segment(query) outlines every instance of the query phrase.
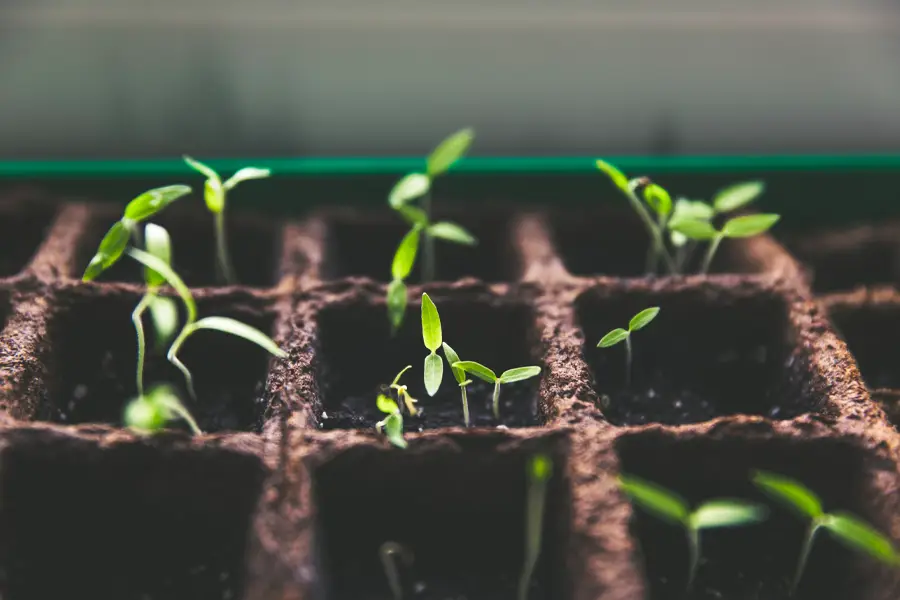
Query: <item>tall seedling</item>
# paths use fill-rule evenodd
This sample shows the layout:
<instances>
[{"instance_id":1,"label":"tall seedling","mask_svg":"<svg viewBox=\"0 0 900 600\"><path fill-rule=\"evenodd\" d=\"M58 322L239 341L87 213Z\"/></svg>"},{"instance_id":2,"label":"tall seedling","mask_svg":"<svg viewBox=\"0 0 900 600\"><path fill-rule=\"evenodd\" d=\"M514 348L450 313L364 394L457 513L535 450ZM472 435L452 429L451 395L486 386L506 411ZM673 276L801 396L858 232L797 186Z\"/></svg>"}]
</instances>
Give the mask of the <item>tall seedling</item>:
<instances>
[{"instance_id":1,"label":"tall seedling","mask_svg":"<svg viewBox=\"0 0 900 600\"><path fill-rule=\"evenodd\" d=\"M461 361L451 364L452 367L473 375L485 381L494 385L494 389L492 398L493 412L495 418L499 420L499 402L501 385L526 380L540 375L541 367L533 366L519 367L507 370L498 376L490 369L479 363L474 361Z\"/></svg>"},{"instance_id":2,"label":"tall seedling","mask_svg":"<svg viewBox=\"0 0 900 600\"><path fill-rule=\"evenodd\" d=\"M537 454L528 461L527 469L528 487L526 503L525 542L525 559L518 587L518 600L527 600L531 579L540 554L548 483L552 475L553 463L549 456L542 454Z\"/></svg>"},{"instance_id":3,"label":"tall seedling","mask_svg":"<svg viewBox=\"0 0 900 600\"><path fill-rule=\"evenodd\" d=\"M465 427L470 427L470 418L467 394L467 386L472 383L471 379L466 378L466 374L464 370L457 367L452 366L460 361L456 352L445 341L443 344L444 354L447 361L451 366L451 370L460 388L464 421Z\"/></svg>"},{"instance_id":4,"label":"tall seedling","mask_svg":"<svg viewBox=\"0 0 900 600\"><path fill-rule=\"evenodd\" d=\"M436 307L427 293L423 293L421 311L422 330L424 344L430 353L425 359L424 366L424 385L429 396L434 396L439 389L443 376L443 362L437 352L442 345L442 332L440 318Z\"/></svg>"}]
</instances>

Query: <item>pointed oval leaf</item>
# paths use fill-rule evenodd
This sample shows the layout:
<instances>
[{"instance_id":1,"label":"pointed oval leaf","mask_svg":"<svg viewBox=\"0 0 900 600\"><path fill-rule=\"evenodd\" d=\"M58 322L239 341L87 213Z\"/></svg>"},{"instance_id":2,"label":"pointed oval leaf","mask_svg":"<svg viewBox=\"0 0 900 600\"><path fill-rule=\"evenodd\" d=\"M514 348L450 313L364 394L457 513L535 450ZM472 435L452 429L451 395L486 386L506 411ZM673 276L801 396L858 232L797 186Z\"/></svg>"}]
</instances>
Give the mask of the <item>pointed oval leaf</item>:
<instances>
[{"instance_id":1,"label":"pointed oval leaf","mask_svg":"<svg viewBox=\"0 0 900 600\"><path fill-rule=\"evenodd\" d=\"M445 342L442 345L447 362L451 367L452 374L458 383L462 384L465 380L465 370L451 366L460 361L460 360L456 352Z\"/></svg>"},{"instance_id":2,"label":"pointed oval leaf","mask_svg":"<svg viewBox=\"0 0 900 600\"><path fill-rule=\"evenodd\" d=\"M597 347L602 348L610 347L622 342L629 337L629 332L621 328L617 328L606 334L598 343Z\"/></svg>"},{"instance_id":3,"label":"pointed oval leaf","mask_svg":"<svg viewBox=\"0 0 900 600\"><path fill-rule=\"evenodd\" d=\"M466 128L452 134L443 140L432 152L427 159L427 172L429 177L435 177L445 172L458 160L466 153L474 138L474 131L470 128Z\"/></svg>"},{"instance_id":4,"label":"pointed oval leaf","mask_svg":"<svg viewBox=\"0 0 900 600\"><path fill-rule=\"evenodd\" d=\"M208 179L216 180L221 183L221 180L217 172L205 164L187 155L183 155L183 159L190 167L204 175Z\"/></svg>"},{"instance_id":5,"label":"pointed oval leaf","mask_svg":"<svg viewBox=\"0 0 900 600\"><path fill-rule=\"evenodd\" d=\"M477 244L477 240L472 234L462 227L454 223L448 222L438 222L428 227L428 233L434 237L464 245L472 246Z\"/></svg>"},{"instance_id":6,"label":"pointed oval leaf","mask_svg":"<svg viewBox=\"0 0 900 600\"><path fill-rule=\"evenodd\" d=\"M629 323L629 331L636 331L642 329L655 319L659 313L660 309L659 307L651 307L641 311L632 318Z\"/></svg>"},{"instance_id":7,"label":"pointed oval leaf","mask_svg":"<svg viewBox=\"0 0 900 600\"><path fill-rule=\"evenodd\" d=\"M743 238L755 236L763 233L770 229L780 218L780 215L774 214L756 214L737 217L726 222L722 231L725 236L731 238Z\"/></svg>"},{"instance_id":8,"label":"pointed oval leaf","mask_svg":"<svg viewBox=\"0 0 900 600\"><path fill-rule=\"evenodd\" d=\"M164 428L168 420L166 408L152 401L148 397L142 396L131 401L126 407L124 415L124 422L126 426L134 430L145 433L149 433L157 431Z\"/></svg>"},{"instance_id":9,"label":"pointed oval leaf","mask_svg":"<svg viewBox=\"0 0 900 600\"><path fill-rule=\"evenodd\" d=\"M440 356L436 354L430 354L425 358L424 369L424 382L428 396L434 396L439 389L442 381L443 373L443 362Z\"/></svg>"},{"instance_id":10,"label":"pointed oval leaf","mask_svg":"<svg viewBox=\"0 0 900 600\"><path fill-rule=\"evenodd\" d=\"M105 235L100 244L96 253L92 258L83 275L83 281L92 281L104 271L116 263L125 251L130 240L131 231L127 225L121 221L117 221Z\"/></svg>"},{"instance_id":11,"label":"pointed oval leaf","mask_svg":"<svg viewBox=\"0 0 900 600\"><path fill-rule=\"evenodd\" d=\"M392 276L394 280L405 280L409 275L415 263L419 245L420 235L419 227L415 227L408 232L401 241L395 253L392 264Z\"/></svg>"},{"instance_id":12,"label":"pointed oval leaf","mask_svg":"<svg viewBox=\"0 0 900 600\"><path fill-rule=\"evenodd\" d=\"M800 483L787 477L769 472L759 471L754 474L753 483L769 496L803 515L814 519L822 516L824 512L821 502L817 495Z\"/></svg>"},{"instance_id":13,"label":"pointed oval leaf","mask_svg":"<svg viewBox=\"0 0 900 600\"><path fill-rule=\"evenodd\" d=\"M404 449L409 445L403 437L403 420L402 416L398 411L388 416L384 422L384 429L386 437L390 443L399 448Z\"/></svg>"},{"instance_id":14,"label":"pointed oval leaf","mask_svg":"<svg viewBox=\"0 0 900 600\"><path fill-rule=\"evenodd\" d=\"M204 184L204 196L205 202L209 211L214 214L220 213L224 210L225 204L225 190L218 180L207 179Z\"/></svg>"},{"instance_id":15,"label":"pointed oval leaf","mask_svg":"<svg viewBox=\"0 0 900 600\"><path fill-rule=\"evenodd\" d=\"M751 181L734 184L721 190L714 196L713 205L716 212L723 213L734 211L750 203L760 196L764 190L764 184L759 181Z\"/></svg>"},{"instance_id":16,"label":"pointed oval leaf","mask_svg":"<svg viewBox=\"0 0 900 600\"><path fill-rule=\"evenodd\" d=\"M469 373L489 383L496 383L498 378L494 372L488 368L474 361L459 361L450 365L453 367L461 369L465 372Z\"/></svg>"},{"instance_id":17,"label":"pointed oval leaf","mask_svg":"<svg viewBox=\"0 0 900 600\"><path fill-rule=\"evenodd\" d=\"M680 233L690 239L701 241L711 240L715 238L720 234L709 222L700 220L685 218L673 219L669 224L669 228L673 231Z\"/></svg>"},{"instance_id":18,"label":"pointed oval leaf","mask_svg":"<svg viewBox=\"0 0 900 600\"><path fill-rule=\"evenodd\" d=\"M129 202L124 211L124 217L135 222L140 222L156 214L177 200L191 193L191 187L184 185L171 185L150 190L145 192Z\"/></svg>"},{"instance_id":19,"label":"pointed oval leaf","mask_svg":"<svg viewBox=\"0 0 900 600\"><path fill-rule=\"evenodd\" d=\"M393 331L396 332L402 324L405 314L407 303L407 287L402 280L394 280L388 285L386 301L389 319Z\"/></svg>"},{"instance_id":20,"label":"pointed oval leaf","mask_svg":"<svg viewBox=\"0 0 900 600\"><path fill-rule=\"evenodd\" d=\"M668 192L662 187L655 183L651 183L644 188L644 197L646 202L654 211L658 215L665 217L669 215L672 211L672 201Z\"/></svg>"},{"instance_id":21,"label":"pointed oval leaf","mask_svg":"<svg viewBox=\"0 0 900 600\"><path fill-rule=\"evenodd\" d=\"M545 454L537 454L532 456L529 462L528 469L529 478L533 481L538 482L545 482L551 478L553 470L553 463L549 456Z\"/></svg>"},{"instance_id":22,"label":"pointed oval leaf","mask_svg":"<svg viewBox=\"0 0 900 600\"><path fill-rule=\"evenodd\" d=\"M405 372L412 368L412 365L408 365L402 369L396 376L393 381L391 385L391 387L398 385L400 379Z\"/></svg>"},{"instance_id":23,"label":"pointed oval leaf","mask_svg":"<svg viewBox=\"0 0 900 600\"><path fill-rule=\"evenodd\" d=\"M702 201L693 201L683 198L679 198L675 203L672 215L672 220L687 219L702 221L710 221L715 215L715 211L712 206Z\"/></svg>"},{"instance_id":24,"label":"pointed oval leaf","mask_svg":"<svg viewBox=\"0 0 900 600\"><path fill-rule=\"evenodd\" d=\"M629 179L620 171L617 168L603 160L597 160L596 163L597 168L606 174L618 188L627 194L631 194L631 189L629 185Z\"/></svg>"},{"instance_id":25,"label":"pointed oval leaf","mask_svg":"<svg viewBox=\"0 0 900 600\"><path fill-rule=\"evenodd\" d=\"M128 254L143 265L159 273L174 290L179 294L186 308L188 323L193 323L196 319L197 311L195 302L189 289L183 281L172 269L169 265L152 255L136 248L129 248Z\"/></svg>"},{"instance_id":26,"label":"pointed oval leaf","mask_svg":"<svg viewBox=\"0 0 900 600\"><path fill-rule=\"evenodd\" d=\"M500 382L506 384L526 380L540 375L541 371L541 368L537 366L527 366L523 367L514 368L503 372L499 378Z\"/></svg>"},{"instance_id":27,"label":"pointed oval leaf","mask_svg":"<svg viewBox=\"0 0 900 600\"><path fill-rule=\"evenodd\" d=\"M391 414L399 412L399 408L397 404L390 396L383 394L379 394L376 399L376 403L378 410L384 413Z\"/></svg>"},{"instance_id":28,"label":"pointed oval leaf","mask_svg":"<svg viewBox=\"0 0 900 600\"><path fill-rule=\"evenodd\" d=\"M694 528L701 529L741 526L757 523L766 519L769 511L763 506L739 500L725 499L718 499L704 503L691 515L690 520Z\"/></svg>"},{"instance_id":29,"label":"pointed oval leaf","mask_svg":"<svg viewBox=\"0 0 900 600\"><path fill-rule=\"evenodd\" d=\"M623 475L619 477L620 487L632 500L636 504L665 521L678 524L686 524L689 517L689 508L686 502L678 495L656 484L631 476Z\"/></svg>"},{"instance_id":30,"label":"pointed oval leaf","mask_svg":"<svg viewBox=\"0 0 900 600\"><path fill-rule=\"evenodd\" d=\"M437 308L426 292L422 294L421 315L424 346L432 352L436 352L441 347L442 341L442 335L441 324Z\"/></svg>"},{"instance_id":31,"label":"pointed oval leaf","mask_svg":"<svg viewBox=\"0 0 900 600\"><path fill-rule=\"evenodd\" d=\"M161 348L173 339L178 330L179 319L176 302L172 298L155 296L151 301L148 307L153 325L156 338L157 347Z\"/></svg>"},{"instance_id":32,"label":"pointed oval leaf","mask_svg":"<svg viewBox=\"0 0 900 600\"><path fill-rule=\"evenodd\" d=\"M192 325L192 329L197 330L205 329L218 331L239 337L257 345L261 347L270 353L280 358L285 358L288 356L286 352L279 348L277 344L263 332L249 325L228 317L213 316L201 319Z\"/></svg>"},{"instance_id":33,"label":"pointed oval leaf","mask_svg":"<svg viewBox=\"0 0 900 600\"><path fill-rule=\"evenodd\" d=\"M267 178L271 176L271 170L262 168L250 167L246 167L239 170L230 177L224 184L224 189L229 190L233 189L239 183L250 180Z\"/></svg>"},{"instance_id":34,"label":"pointed oval leaf","mask_svg":"<svg viewBox=\"0 0 900 600\"><path fill-rule=\"evenodd\" d=\"M891 540L864 521L850 514L838 512L827 515L821 524L839 540L851 548L865 553L877 559L890 564L897 564L900 560Z\"/></svg>"},{"instance_id":35,"label":"pointed oval leaf","mask_svg":"<svg viewBox=\"0 0 900 600\"><path fill-rule=\"evenodd\" d=\"M145 245L147 252L163 261L167 264L171 265L171 242L170 237L166 229L158 225L149 222L145 227L144 234ZM164 284L165 280L162 276L151 269L144 268L145 283L150 287L157 287Z\"/></svg>"},{"instance_id":36,"label":"pointed oval leaf","mask_svg":"<svg viewBox=\"0 0 900 600\"><path fill-rule=\"evenodd\" d=\"M430 186L431 180L427 175L419 173L410 173L399 180L390 191L388 200L391 207L395 209L400 209L408 202L424 195L430 190Z\"/></svg>"}]
</instances>

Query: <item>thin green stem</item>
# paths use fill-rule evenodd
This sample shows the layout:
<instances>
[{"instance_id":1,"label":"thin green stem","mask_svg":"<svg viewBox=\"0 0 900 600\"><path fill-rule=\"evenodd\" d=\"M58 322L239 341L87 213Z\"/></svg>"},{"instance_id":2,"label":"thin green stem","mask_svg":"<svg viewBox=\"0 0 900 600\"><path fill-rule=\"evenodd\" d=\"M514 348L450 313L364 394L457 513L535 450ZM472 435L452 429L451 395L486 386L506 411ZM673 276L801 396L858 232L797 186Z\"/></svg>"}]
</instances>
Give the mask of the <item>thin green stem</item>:
<instances>
[{"instance_id":1,"label":"thin green stem","mask_svg":"<svg viewBox=\"0 0 900 600\"><path fill-rule=\"evenodd\" d=\"M646 273L649 275L656 275L658 268L660 256L655 244L651 244L648 249L646 265ZM657 227L660 232L664 232L665 230L667 220L665 216L666 215L658 214L657 219ZM677 260L675 260L675 270L673 273L677 272Z\"/></svg>"},{"instance_id":2,"label":"thin green stem","mask_svg":"<svg viewBox=\"0 0 900 600\"><path fill-rule=\"evenodd\" d=\"M215 229L218 271L220 275L228 285L232 285L237 284L237 279L231 261L227 245L227 233L225 221L225 210L224 207L221 211L215 214Z\"/></svg>"},{"instance_id":3,"label":"thin green stem","mask_svg":"<svg viewBox=\"0 0 900 600\"><path fill-rule=\"evenodd\" d=\"M630 331L625 339L626 353L626 374L625 379L626 387L630 387L631 383L632 371L632 346L631 344Z\"/></svg>"},{"instance_id":4,"label":"thin green stem","mask_svg":"<svg viewBox=\"0 0 900 600\"><path fill-rule=\"evenodd\" d=\"M708 272L715 254L724 236L720 235L713 239L710 243L701 268L700 274L706 275Z\"/></svg>"},{"instance_id":5,"label":"thin green stem","mask_svg":"<svg viewBox=\"0 0 900 600\"><path fill-rule=\"evenodd\" d=\"M194 419L184 406L179 403L177 403L169 406L169 408L179 416L187 423L193 434L198 436L204 434Z\"/></svg>"},{"instance_id":6,"label":"thin green stem","mask_svg":"<svg viewBox=\"0 0 900 600\"><path fill-rule=\"evenodd\" d=\"M404 548L395 542L385 542L380 548L379 553L382 564L390 589L395 600L402 600L403 596L403 588L397 564L397 557L404 558Z\"/></svg>"},{"instance_id":7,"label":"thin green stem","mask_svg":"<svg viewBox=\"0 0 900 600\"><path fill-rule=\"evenodd\" d=\"M687 532L687 536L689 548L689 573L687 585L687 592L690 593L692 591L694 582L699 564L699 529L688 525Z\"/></svg>"},{"instance_id":8,"label":"thin green stem","mask_svg":"<svg viewBox=\"0 0 900 600\"><path fill-rule=\"evenodd\" d=\"M428 283L434 280L436 276L436 268L435 245L433 236L428 231L427 226L422 232L422 249L423 253L422 270L422 283ZM427 192L423 198L422 207L426 215L428 224L431 224L432 214L431 192Z\"/></svg>"},{"instance_id":9,"label":"thin green stem","mask_svg":"<svg viewBox=\"0 0 900 600\"><path fill-rule=\"evenodd\" d=\"M793 580L790 592L791 597L795 593L803 574L812 546L815 535L821 525L818 519L814 519L810 524L802 548L800 556Z\"/></svg>"},{"instance_id":10,"label":"thin green stem","mask_svg":"<svg viewBox=\"0 0 900 600\"><path fill-rule=\"evenodd\" d=\"M499 420L499 406L500 386L501 384L499 378L495 382L492 401L493 403L493 412L496 419Z\"/></svg>"},{"instance_id":11,"label":"thin green stem","mask_svg":"<svg viewBox=\"0 0 900 600\"><path fill-rule=\"evenodd\" d=\"M191 324L187 324L183 329L170 348L167 354L167 359L183 373L190 396L193 400L197 399L193 383L192 375L189 369L178 359L177 354L181 347L188 337L194 330Z\"/></svg>"},{"instance_id":12,"label":"thin green stem","mask_svg":"<svg viewBox=\"0 0 900 600\"><path fill-rule=\"evenodd\" d=\"M651 236L652 244L655 250L662 258L669 272L674 273L676 269L672 258L667 251L661 232L642 203L637 197L632 190L626 195L635 210L638 214Z\"/></svg>"},{"instance_id":13,"label":"thin green stem","mask_svg":"<svg viewBox=\"0 0 900 600\"><path fill-rule=\"evenodd\" d=\"M467 396L466 385L460 385L462 400L464 423L467 428L470 426L470 417Z\"/></svg>"},{"instance_id":14,"label":"thin green stem","mask_svg":"<svg viewBox=\"0 0 900 600\"><path fill-rule=\"evenodd\" d=\"M143 375L146 344L145 335L142 320L142 316L152 300L155 294L148 292L141 299L132 313L132 320L137 336L137 354L136 385L138 396L144 396Z\"/></svg>"},{"instance_id":15,"label":"thin green stem","mask_svg":"<svg viewBox=\"0 0 900 600\"><path fill-rule=\"evenodd\" d=\"M540 554L547 484L547 480L532 478L528 489L525 527L526 533L525 560L518 587L518 600L527 600L530 582Z\"/></svg>"}]
</instances>

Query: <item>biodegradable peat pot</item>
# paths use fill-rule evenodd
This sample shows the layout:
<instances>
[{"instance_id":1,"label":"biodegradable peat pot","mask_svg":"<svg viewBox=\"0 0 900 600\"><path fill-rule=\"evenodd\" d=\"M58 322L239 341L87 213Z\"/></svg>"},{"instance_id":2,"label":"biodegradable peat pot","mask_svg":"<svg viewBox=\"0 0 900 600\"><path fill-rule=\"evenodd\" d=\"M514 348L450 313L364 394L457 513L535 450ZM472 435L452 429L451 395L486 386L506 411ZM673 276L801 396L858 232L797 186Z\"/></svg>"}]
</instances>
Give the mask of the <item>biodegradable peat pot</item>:
<instances>
[{"instance_id":1,"label":"biodegradable peat pot","mask_svg":"<svg viewBox=\"0 0 900 600\"><path fill-rule=\"evenodd\" d=\"M193 288L202 313L236 316L268 332L290 357L275 360L254 346L209 332L186 345L183 358L195 370L199 400L189 405L207 434L194 438L178 429L145 439L121 428L121 411L134 390L134 337L129 314L141 293L139 268L124 263L94 283L81 283L80 273L116 211L82 203L55 207L20 199L3 205L4 219L35 235L6 236L0 260L0 509L0 596L12 600L53 598L210 600L215 599L390 600L376 551L388 539L406 544L415 554L415 566L402 572L406 599L512 600L523 557L526 459L540 450L555 461L531 600L666 600L684 597L687 557L681 533L634 510L616 485L622 471L654 480L697 502L719 495L762 500L748 483L752 469L765 468L796 477L821 494L828 509L849 509L900 540L900 437L873 396L828 315L845 337L879 399L894 398L893 361L878 362L894 347L872 343L900 325L900 302L895 291L815 298L798 263L769 236L724 243L710 276L640 278L646 244L627 212L612 210L578 213L503 210L458 219L483 240L479 247L438 249L438 282L412 285L406 323L392 338L383 303L390 260L403 229L385 212L324 211L294 222L235 216L230 229L241 287L213 285L211 224L202 212L177 207L159 220L172 231L176 267ZM762 527L706 533L694 599L783 600L800 547L802 523L777 507ZM464 359L478 360L497 370L530 363L542 366L541 377L503 388L499 423L489 411L489 390L475 385L469 394L474 428L464 429L457 387L447 379L434 399L422 390L419 299L426 290L440 309L445 338ZM898 574L862 559L822 535L796 599L893 600L900 596ZM397 450L375 433L375 393L407 363L415 367L404 379L425 413L407 421L408 450ZM599 337L643 307L661 306L659 318L634 338L634 382L625 386L623 348L597 349ZM147 380L179 383L178 374L156 353L147 362Z\"/></svg>"}]
</instances>

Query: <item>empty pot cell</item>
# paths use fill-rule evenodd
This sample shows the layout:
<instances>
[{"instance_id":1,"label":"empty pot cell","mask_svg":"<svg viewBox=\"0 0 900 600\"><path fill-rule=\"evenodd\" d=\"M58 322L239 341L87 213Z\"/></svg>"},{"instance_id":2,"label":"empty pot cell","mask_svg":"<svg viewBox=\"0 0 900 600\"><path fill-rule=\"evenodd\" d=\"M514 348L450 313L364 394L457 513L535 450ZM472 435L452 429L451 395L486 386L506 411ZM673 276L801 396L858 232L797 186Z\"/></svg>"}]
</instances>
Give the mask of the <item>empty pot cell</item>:
<instances>
[{"instance_id":1,"label":"empty pot cell","mask_svg":"<svg viewBox=\"0 0 900 600\"><path fill-rule=\"evenodd\" d=\"M856 360L865 383L869 389L896 388L900 389L900 374L897 369L900 362L900 349L897 345L896 341L900 335L900 302L889 301L881 303L849 304L831 307L829 313L835 328L847 344L849 350Z\"/></svg>"},{"instance_id":2,"label":"empty pot cell","mask_svg":"<svg viewBox=\"0 0 900 600\"><path fill-rule=\"evenodd\" d=\"M399 567L404 596L424 600L442 600L465 597L469 600L514 600L524 560L527 452L504 445L502 440L484 438L463 443L400 452L371 446L348 449L315 470L313 484L318 513L316 527L325 579L326 600L393 600L379 553L383 543L396 542L412 555L412 565ZM529 599L564 599L568 597L564 567L566 536L568 529L568 490L562 475L566 467L559 453L554 453L554 473L547 490L540 559L534 572Z\"/></svg>"},{"instance_id":3,"label":"empty pot cell","mask_svg":"<svg viewBox=\"0 0 900 600\"><path fill-rule=\"evenodd\" d=\"M193 451L164 451L139 444L101 449L87 443L55 440L4 447L0 511L0 596L22 600L56 598L205 600L241 597L245 544L252 512L260 494L264 472L261 462L255 457L215 450Z\"/></svg>"},{"instance_id":4,"label":"empty pot cell","mask_svg":"<svg viewBox=\"0 0 900 600\"><path fill-rule=\"evenodd\" d=\"M591 370L604 414L613 424L628 425L651 423L680 424L705 421L722 415L751 414L786 419L815 409L814 399L806 396L805 382L810 379L807 361L794 355L795 332L788 318L788 305L782 297L763 288L737 291L702 284L695 287L655 291L627 286L613 290L597 288L586 292L577 299L577 314L585 338L583 352ZM597 344L606 333L616 328L627 328L631 318L644 308L660 307L659 315L648 326L632 333L631 381L627 384L627 348L624 342L608 348L598 348Z\"/></svg>"},{"instance_id":5,"label":"empty pot cell","mask_svg":"<svg viewBox=\"0 0 900 600\"><path fill-rule=\"evenodd\" d=\"M136 381L137 342L131 314L139 299L136 293L99 292L93 287L90 292L72 292L60 297L60 305L52 319L49 334L50 355L48 372L54 375L49 383L50 397L41 418L67 424L90 423L122 424L123 411L128 401L137 394ZM264 389L270 355L258 346L240 338L216 331L202 330L192 334L179 353L179 359L192 371L197 397L196 401L189 397L183 375L165 359L167 347L157 348L152 323L146 314L144 321L147 343L144 383L146 390L158 383L169 383L175 386L183 402L205 432L228 430L258 430L264 409ZM260 302L247 300L243 295L240 300L216 299L198 301L199 317L216 315L235 318L272 335L273 316ZM169 427L187 429L181 421L175 421Z\"/></svg>"},{"instance_id":6,"label":"empty pot cell","mask_svg":"<svg viewBox=\"0 0 900 600\"><path fill-rule=\"evenodd\" d=\"M806 440L782 438L716 439L649 434L625 435L616 444L623 472L662 486L680 495L693 509L709 499L736 498L767 506L770 514L764 523L730 528L708 529L700 532L700 562L692 593L686 597L694 600L750 599L787 600L809 521L760 492L750 480L756 470L766 470L795 479L816 493L823 501L825 511L848 511L879 527L883 526L865 499L890 492L869 490L863 454L857 447L834 440ZM837 600L873 600L897 596L885 593L890 583L876 564L848 549L823 530L817 534L795 598L799 600L827 598ZM639 542L651 600L683 600L686 596L689 560L685 530L665 522L634 506L632 530Z\"/></svg>"},{"instance_id":7,"label":"empty pot cell","mask_svg":"<svg viewBox=\"0 0 900 600\"><path fill-rule=\"evenodd\" d=\"M327 220L326 253L322 274L324 279L336 279L344 277L361 276L384 282L390 281L392 260L401 241L411 227L397 215L381 212L367 214L334 216ZM477 245L469 246L435 238L436 281L454 281L468 276L490 282L509 281L517 278L517 268L514 262L508 215L504 216L491 215L486 217L450 219L466 228L478 241ZM419 252L408 283L420 283L423 261L423 245L420 239Z\"/></svg>"},{"instance_id":8,"label":"empty pot cell","mask_svg":"<svg viewBox=\"0 0 900 600\"><path fill-rule=\"evenodd\" d=\"M427 396L423 381L424 359L429 353L423 344L420 301L411 302L402 329L392 338L384 303L359 300L325 308L317 317L319 352L317 376L324 411L319 417L325 429L346 428L372 429L385 416L376 408L376 398L405 366L412 365L400 381L418 401L421 415L404 417L406 431L464 426L460 389L444 357L443 349L438 351L444 363L443 381L435 397ZM457 353L461 360L476 360L499 374L509 368L540 364L533 329L532 312L524 305L490 298L468 299L431 296L440 313L444 339ZM472 376L467 395L472 426L492 426L524 427L538 424L538 378L501 385L499 421L494 418L492 410L493 385Z\"/></svg>"},{"instance_id":9,"label":"empty pot cell","mask_svg":"<svg viewBox=\"0 0 900 600\"><path fill-rule=\"evenodd\" d=\"M41 245L55 217L56 211L52 206L39 202L28 204L22 202L0 207L0 277L9 277L21 272L30 262Z\"/></svg>"}]
</instances>

